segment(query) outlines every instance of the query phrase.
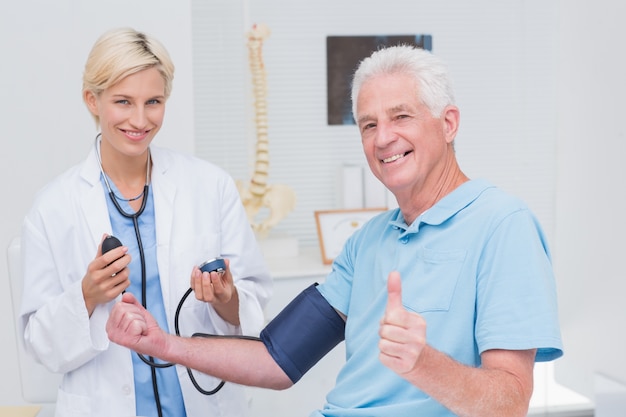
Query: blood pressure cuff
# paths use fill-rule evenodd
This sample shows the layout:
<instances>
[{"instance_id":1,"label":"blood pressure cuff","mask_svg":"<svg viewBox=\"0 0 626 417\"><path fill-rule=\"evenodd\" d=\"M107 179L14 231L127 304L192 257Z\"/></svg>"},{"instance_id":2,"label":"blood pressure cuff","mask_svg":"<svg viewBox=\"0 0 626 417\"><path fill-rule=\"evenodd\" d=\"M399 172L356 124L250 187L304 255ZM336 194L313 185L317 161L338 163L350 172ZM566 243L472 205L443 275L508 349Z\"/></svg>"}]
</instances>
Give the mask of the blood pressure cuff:
<instances>
[{"instance_id":1,"label":"blood pressure cuff","mask_svg":"<svg viewBox=\"0 0 626 417\"><path fill-rule=\"evenodd\" d=\"M260 337L270 354L294 384L314 365L340 342L345 339L345 321L326 300L316 288L317 282L306 289L288 304L261 332Z\"/></svg>"}]
</instances>

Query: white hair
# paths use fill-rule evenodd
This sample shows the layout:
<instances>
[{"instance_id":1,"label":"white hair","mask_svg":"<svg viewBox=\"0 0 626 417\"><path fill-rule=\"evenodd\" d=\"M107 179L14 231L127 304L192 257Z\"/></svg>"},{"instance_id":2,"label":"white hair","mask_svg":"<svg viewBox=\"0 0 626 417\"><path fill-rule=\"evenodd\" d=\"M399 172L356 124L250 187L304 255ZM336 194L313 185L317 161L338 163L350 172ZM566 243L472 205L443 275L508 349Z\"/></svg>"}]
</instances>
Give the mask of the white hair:
<instances>
[{"instance_id":1,"label":"white hair","mask_svg":"<svg viewBox=\"0 0 626 417\"><path fill-rule=\"evenodd\" d=\"M379 75L404 74L411 76L416 80L418 87L417 95L419 99L430 111L433 117L439 117L446 106L455 104L454 93L451 80L446 66L443 61L428 51L418 47L407 45L401 45L387 47L376 51L361 61L353 77L351 98L353 115L356 120L357 114L357 99L362 85L371 78Z\"/></svg>"}]
</instances>

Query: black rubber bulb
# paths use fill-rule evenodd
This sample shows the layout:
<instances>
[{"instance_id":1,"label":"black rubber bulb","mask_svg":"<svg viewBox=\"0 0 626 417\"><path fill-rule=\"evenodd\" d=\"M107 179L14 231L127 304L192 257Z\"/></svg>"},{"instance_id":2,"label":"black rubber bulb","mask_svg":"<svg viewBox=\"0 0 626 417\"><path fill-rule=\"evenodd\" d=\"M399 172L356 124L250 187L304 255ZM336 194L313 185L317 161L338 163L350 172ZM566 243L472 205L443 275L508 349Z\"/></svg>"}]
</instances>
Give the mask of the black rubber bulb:
<instances>
[{"instance_id":1,"label":"black rubber bulb","mask_svg":"<svg viewBox=\"0 0 626 417\"><path fill-rule=\"evenodd\" d=\"M110 235L106 237L102 243L102 254L104 254L113 249L117 247L122 246L122 244L119 239L113 236Z\"/></svg>"}]
</instances>

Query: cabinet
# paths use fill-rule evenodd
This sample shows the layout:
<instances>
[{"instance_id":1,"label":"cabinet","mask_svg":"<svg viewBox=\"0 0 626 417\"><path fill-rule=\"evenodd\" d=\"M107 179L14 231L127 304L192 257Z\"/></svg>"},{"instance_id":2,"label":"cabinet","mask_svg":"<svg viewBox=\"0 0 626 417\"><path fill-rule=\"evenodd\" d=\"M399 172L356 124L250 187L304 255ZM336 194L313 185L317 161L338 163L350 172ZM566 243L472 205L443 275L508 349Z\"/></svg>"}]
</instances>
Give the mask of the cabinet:
<instances>
[{"instance_id":1,"label":"cabinet","mask_svg":"<svg viewBox=\"0 0 626 417\"><path fill-rule=\"evenodd\" d=\"M284 417L306 417L314 410L322 407L325 401L325 395L331 390L334 385L337 374L344 362L345 354L344 342L332 350L292 387L283 391L277 391L251 387L247 388L249 396L250 412L251 417L263 416ZM329 271L331 266L323 265L318 248L305 248L300 250L299 256L283 258L266 257L274 282L274 294L266 309L266 320L270 320L278 313L298 294L307 287L315 282L322 283Z\"/></svg>"}]
</instances>

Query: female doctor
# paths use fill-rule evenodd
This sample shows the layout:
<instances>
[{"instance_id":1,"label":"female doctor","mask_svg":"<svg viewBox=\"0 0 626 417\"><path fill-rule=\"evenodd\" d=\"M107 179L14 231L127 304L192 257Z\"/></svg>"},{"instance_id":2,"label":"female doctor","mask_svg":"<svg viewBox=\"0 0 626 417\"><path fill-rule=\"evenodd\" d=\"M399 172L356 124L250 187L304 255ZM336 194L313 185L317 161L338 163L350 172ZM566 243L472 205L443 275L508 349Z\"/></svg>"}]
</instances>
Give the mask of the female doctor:
<instances>
[{"instance_id":1,"label":"female doctor","mask_svg":"<svg viewBox=\"0 0 626 417\"><path fill-rule=\"evenodd\" d=\"M25 218L22 234L24 289L20 319L27 351L51 371L65 374L57 394L56 415L65 417L182 416L244 415L247 407L242 387L227 383L219 390L220 381L205 375L190 373L182 366L151 367L152 358L145 358L109 341L104 329L111 307L125 290L134 293L170 332L245 335L257 335L264 324L263 309L271 294L271 281L232 179L221 169L205 161L151 145L162 124L166 102L170 94L174 68L166 49L154 38L129 28L106 32L93 46L84 70L83 98L100 131L86 160L59 176L37 194L34 205ZM224 257L225 271L201 272L197 265L215 257ZM102 254L102 241L108 234L117 237L123 245ZM183 298L192 289L194 296Z\"/></svg>"}]
</instances>

